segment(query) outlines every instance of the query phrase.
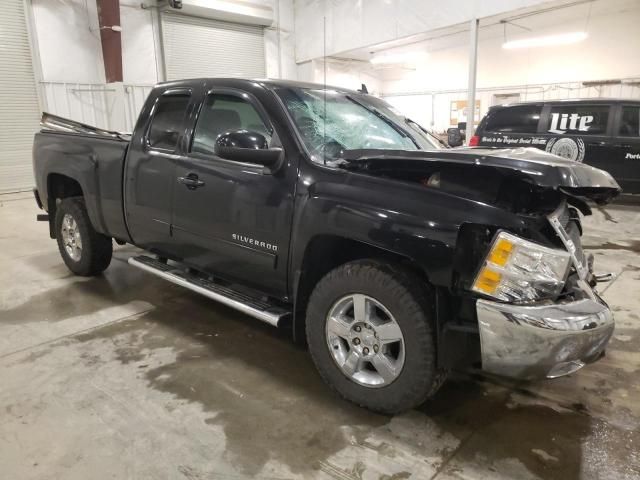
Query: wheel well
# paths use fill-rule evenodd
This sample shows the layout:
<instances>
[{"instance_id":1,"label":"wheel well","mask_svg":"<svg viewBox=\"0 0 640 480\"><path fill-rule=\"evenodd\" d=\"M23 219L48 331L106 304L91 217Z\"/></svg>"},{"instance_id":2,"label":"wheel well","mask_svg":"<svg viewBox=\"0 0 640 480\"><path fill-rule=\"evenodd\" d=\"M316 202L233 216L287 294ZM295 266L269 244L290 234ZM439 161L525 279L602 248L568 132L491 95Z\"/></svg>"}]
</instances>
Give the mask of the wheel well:
<instances>
[{"instance_id":1,"label":"wheel well","mask_svg":"<svg viewBox=\"0 0 640 480\"><path fill-rule=\"evenodd\" d=\"M55 239L55 218L57 206L57 201L69 197L83 196L83 192L80 184L73 178L61 174L53 173L47 177L47 203L49 218L50 237Z\"/></svg>"},{"instance_id":2,"label":"wheel well","mask_svg":"<svg viewBox=\"0 0 640 480\"><path fill-rule=\"evenodd\" d=\"M343 237L328 235L321 235L313 238L306 248L295 295L295 306L293 328L294 340L299 343L305 343L305 321L307 304L315 285L328 273L335 268L349 262L367 258L383 260L402 265L426 281L428 281L426 273L415 265L409 258L359 241Z\"/></svg>"}]
</instances>

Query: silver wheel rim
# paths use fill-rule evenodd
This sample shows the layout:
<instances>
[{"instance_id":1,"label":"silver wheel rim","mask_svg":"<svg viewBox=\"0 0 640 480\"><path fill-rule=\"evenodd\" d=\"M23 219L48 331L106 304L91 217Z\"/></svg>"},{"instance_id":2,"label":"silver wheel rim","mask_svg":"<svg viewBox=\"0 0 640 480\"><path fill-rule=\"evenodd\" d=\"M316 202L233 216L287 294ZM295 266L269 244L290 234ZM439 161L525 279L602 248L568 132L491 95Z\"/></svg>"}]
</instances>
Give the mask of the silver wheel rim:
<instances>
[{"instance_id":1,"label":"silver wheel rim","mask_svg":"<svg viewBox=\"0 0 640 480\"><path fill-rule=\"evenodd\" d=\"M62 221L62 239L64 247L69 257L75 261L79 261L82 253L82 239L75 219L69 214L65 214Z\"/></svg>"},{"instance_id":2,"label":"silver wheel rim","mask_svg":"<svg viewBox=\"0 0 640 480\"><path fill-rule=\"evenodd\" d=\"M362 294L350 294L340 299L332 306L326 319L326 338L328 347L333 359L342 372L353 381L361 385L374 388L389 385L398 377L402 370L405 358L405 346L401 328L387 308L376 299Z\"/></svg>"}]
</instances>

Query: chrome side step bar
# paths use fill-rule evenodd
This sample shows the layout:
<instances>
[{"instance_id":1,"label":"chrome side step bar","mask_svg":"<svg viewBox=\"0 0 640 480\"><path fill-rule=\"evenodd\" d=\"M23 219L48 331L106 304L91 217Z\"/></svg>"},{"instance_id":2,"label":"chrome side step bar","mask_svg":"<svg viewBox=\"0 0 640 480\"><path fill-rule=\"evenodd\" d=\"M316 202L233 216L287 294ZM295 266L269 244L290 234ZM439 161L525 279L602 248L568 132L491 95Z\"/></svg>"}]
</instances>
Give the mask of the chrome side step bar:
<instances>
[{"instance_id":1,"label":"chrome side step bar","mask_svg":"<svg viewBox=\"0 0 640 480\"><path fill-rule=\"evenodd\" d=\"M148 256L143 255L129 258L128 263L135 267L155 275L168 281L191 290L212 299L241 312L277 327L280 321L291 314L289 310L272 304L220 285L199 276L188 273L178 268Z\"/></svg>"}]
</instances>

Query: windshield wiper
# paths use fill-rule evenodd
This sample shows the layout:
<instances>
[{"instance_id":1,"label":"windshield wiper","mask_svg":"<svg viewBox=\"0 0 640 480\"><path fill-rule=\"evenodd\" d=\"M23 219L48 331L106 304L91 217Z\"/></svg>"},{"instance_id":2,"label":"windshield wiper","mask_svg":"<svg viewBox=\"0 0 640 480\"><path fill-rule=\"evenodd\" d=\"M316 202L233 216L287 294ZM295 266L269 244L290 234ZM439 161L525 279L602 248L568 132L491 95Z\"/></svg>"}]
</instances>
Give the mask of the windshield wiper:
<instances>
[{"instance_id":1,"label":"windshield wiper","mask_svg":"<svg viewBox=\"0 0 640 480\"><path fill-rule=\"evenodd\" d=\"M404 138L409 138L417 149L421 150L420 146L413 136L403 129L397 124L387 117L385 115L375 108L358 101L352 97L346 94L346 98L356 104L375 115L386 123Z\"/></svg>"},{"instance_id":2,"label":"windshield wiper","mask_svg":"<svg viewBox=\"0 0 640 480\"><path fill-rule=\"evenodd\" d=\"M446 148L450 148L449 147L445 142L435 135L420 125L420 124L409 118L405 117L405 123L409 124L410 125L415 125L427 138L430 141L431 138L435 139L440 145Z\"/></svg>"}]
</instances>

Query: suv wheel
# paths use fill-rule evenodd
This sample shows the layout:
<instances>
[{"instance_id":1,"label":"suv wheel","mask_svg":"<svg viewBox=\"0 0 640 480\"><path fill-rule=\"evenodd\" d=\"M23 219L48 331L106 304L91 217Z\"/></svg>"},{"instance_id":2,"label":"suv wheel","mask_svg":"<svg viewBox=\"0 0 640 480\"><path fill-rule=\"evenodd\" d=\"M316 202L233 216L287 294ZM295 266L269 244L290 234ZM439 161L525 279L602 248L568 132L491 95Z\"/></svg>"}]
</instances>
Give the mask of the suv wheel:
<instances>
[{"instance_id":1,"label":"suv wheel","mask_svg":"<svg viewBox=\"0 0 640 480\"><path fill-rule=\"evenodd\" d=\"M444 379L444 372L436 368L436 352L429 294L422 287L423 283L403 268L392 264L370 260L345 264L333 270L320 281L313 292L308 305L306 325L308 345L315 364L323 379L344 398L375 411L386 413L396 413L419 405L436 391Z\"/></svg>"},{"instance_id":2,"label":"suv wheel","mask_svg":"<svg viewBox=\"0 0 640 480\"><path fill-rule=\"evenodd\" d=\"M97 275L106 269L110 263L112 256L112 239L95 231L86 212L84 201L81 197L64 198L56 208L55 223L56 237L60 253L67 267L76 275L89 276Z\"/></svg>"}]
</instances>

